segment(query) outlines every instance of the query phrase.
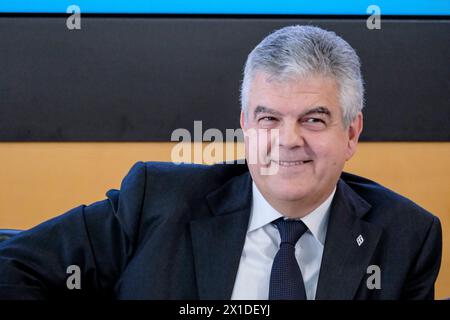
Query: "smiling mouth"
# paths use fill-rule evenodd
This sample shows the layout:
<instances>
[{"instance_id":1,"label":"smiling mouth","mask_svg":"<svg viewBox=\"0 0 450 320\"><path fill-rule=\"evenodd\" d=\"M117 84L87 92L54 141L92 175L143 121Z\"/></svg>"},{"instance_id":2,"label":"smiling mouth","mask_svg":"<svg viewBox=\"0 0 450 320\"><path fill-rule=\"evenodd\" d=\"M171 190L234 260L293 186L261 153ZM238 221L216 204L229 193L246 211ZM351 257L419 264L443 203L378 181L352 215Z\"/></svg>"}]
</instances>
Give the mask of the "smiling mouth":
<instances>
[{"instance_id":1,"label":"smiling mouth","mask_svg":"<svg viewBox=\"0 0 450 320\"><path fill-rule=\"evenodd\" d=\"M298 161L279 161L271 160L275 163L283 167L288 167L297 166L305 164L312 162L312 160Z\"/></svg>"}]
</instances>

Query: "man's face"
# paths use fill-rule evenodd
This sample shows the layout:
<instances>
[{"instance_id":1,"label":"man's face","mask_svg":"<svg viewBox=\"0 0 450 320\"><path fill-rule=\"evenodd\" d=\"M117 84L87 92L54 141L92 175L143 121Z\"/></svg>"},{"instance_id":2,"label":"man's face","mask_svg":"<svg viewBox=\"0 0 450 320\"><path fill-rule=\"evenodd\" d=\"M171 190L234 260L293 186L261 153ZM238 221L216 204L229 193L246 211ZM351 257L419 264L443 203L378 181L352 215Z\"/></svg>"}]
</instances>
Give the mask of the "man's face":
<instances>
[{"instance_id":1,"label":"man's face","mask_svg":"<svg viewBox=\"0 0 450 320\"><path fill-rule=\"evenodd\" d=\"M290 202L301 203L312 209L326 199L334 188L346 162L354 154L359 135L362 129L362 113L346 128L344 127L339 97L339 89L335 80L327 77L315 76L284 82L268 81L268 75L259 71L253 80L248 97L248 118L241 112L241 126L246 136L246 157L252 177L261 192L268 200L277 203ZM267 162L261 161L262 154L255 163L254 159L249 159L250 147L266 156ZM254 144L249 142L247 135L249 131L256 132L248 129L256 129L259 143ZM275 174L263 174L264 170L270 173L272 168ZM277 132L278 128L278 141L273 139Z\"/></svg>"}]
</instances>

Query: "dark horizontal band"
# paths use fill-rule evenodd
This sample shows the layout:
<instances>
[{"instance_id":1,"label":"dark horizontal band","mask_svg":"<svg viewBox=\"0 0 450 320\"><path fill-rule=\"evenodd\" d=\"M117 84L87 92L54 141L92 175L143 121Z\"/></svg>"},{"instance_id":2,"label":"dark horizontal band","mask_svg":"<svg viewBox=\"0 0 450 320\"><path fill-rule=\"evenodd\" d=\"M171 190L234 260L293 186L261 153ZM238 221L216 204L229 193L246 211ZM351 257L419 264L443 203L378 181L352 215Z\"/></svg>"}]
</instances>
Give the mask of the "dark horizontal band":
<instances>
[{"instance_id":1,"label":"dark horizontal band","mask_svg":"<svg viewBox=\"0 0 450 320\"><path fill-rule=\"evenodd\" d=\"M66 26L67 15L15 15L1 14L0 19L0 141L170 141L172 132L178 128L185 128L193 134L194 120L202 120L203 132L209 128L217 128L225 134L225 129L239 128L239 89L245 57L262 38L275 29L292 24L311 24L334 31L350 43L360 55L366 86L366 102L363 141L450 141L449 119L450 115L450 69L447 64L450 54L450 19L425 17L405 19L381 18L381 30L368 30L365 18L307 17L283 16L237 17L209 16L182 17L142 15L82 15L81 30L68 30Z\"/></svg>"}]
</instances>

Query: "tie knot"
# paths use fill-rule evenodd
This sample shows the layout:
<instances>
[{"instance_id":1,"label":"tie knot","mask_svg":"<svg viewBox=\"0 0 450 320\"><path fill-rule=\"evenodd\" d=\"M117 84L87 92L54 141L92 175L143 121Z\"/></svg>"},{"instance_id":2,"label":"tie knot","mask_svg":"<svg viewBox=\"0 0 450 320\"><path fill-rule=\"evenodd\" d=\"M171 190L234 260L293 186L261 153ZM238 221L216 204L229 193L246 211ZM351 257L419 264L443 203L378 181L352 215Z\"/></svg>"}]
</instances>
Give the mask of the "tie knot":
<instances>
[{"instance_id":1,"label":"tie knot","mask_svg":"<svg viewBox=\"0 0 450 320\"><path fill-rule=\"evenodd\" d=\"M308 229L304 222L300 220L292 220L280 218L272 222L277 227L280 234L281 239L281 243L280 245L284 243L288 243L294 246L300 238Z\"/></svg>"}]
</instances>

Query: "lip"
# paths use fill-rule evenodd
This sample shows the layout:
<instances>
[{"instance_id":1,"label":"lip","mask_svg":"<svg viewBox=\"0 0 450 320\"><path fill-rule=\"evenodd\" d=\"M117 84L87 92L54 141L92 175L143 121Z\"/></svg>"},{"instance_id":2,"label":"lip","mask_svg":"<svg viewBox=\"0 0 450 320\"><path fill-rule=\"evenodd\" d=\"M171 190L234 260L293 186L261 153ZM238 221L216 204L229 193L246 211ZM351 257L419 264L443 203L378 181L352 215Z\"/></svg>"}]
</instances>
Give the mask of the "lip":
<instances>
[{"instance_id":1,"label":"lip","mask_svg":"<svg viewBox=\"0 0 450 320\"><path fill-rule=\"evenodd\" d=\"M285 167L294 167L304 165L312 162L312 160L298 160L286 161L278 160L280 161L272 160L272 162L273 162L280 166Z\"/></svg>"}]
</instances>

